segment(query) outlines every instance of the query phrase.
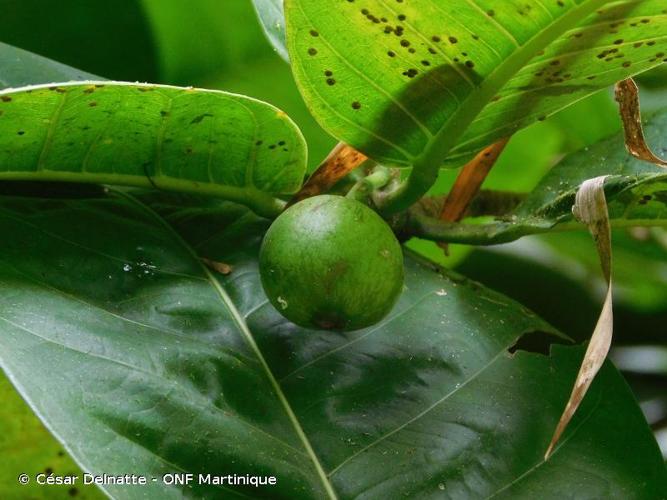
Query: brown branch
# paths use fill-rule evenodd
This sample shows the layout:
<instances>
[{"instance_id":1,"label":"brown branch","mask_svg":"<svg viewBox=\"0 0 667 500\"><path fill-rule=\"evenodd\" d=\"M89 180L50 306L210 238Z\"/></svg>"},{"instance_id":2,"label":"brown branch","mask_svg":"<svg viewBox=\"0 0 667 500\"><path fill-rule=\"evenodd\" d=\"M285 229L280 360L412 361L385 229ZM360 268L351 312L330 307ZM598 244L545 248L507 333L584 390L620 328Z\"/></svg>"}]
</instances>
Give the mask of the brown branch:
<instances>
[{"instance_id":1,"label":"brown branch","mask_svg":"<svg viewBox=\"0 0 667 500\"><path fill-rule=\"evenodd\" d=\"M331 152L325 160L311 176L298 193L292 197L287 206L290 206L307 198L312 197L327 192L339 181L352 171L358 167L368 159L367 157L350 146L340 142Z\"/></svg>"},{"instance_id":2,"label":"brown branch","mask_svg":"<svg viewBox=\"0 0 667 500\"><path fill-rule=\"evenodd\" d=\"M631 78L617 83L615 87L615 93L616 99L619 104L620 113L624 128L626 148L631 155L640 160L652 163L663 167L667 167L667 162L655 155L646 142L641 121L641 114L639 92L637 85Z\"/></svg>"}]
</instances>

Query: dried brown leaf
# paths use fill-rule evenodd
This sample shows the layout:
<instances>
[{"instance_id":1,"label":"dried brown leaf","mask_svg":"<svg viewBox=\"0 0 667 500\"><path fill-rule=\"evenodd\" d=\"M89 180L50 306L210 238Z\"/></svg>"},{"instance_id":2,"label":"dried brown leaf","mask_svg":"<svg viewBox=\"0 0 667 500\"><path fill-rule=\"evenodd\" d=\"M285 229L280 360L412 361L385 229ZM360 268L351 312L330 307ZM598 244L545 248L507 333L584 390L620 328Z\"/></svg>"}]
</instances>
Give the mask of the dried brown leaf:
<instances>
[{"instance_id":1,"label":"dried brown leaf","mask_svg":"<svg viewBox=\"0 0 667 500\"><path fill-rule=\"evenodd\" d=\"M546 461L552 453L557 443L579 406L595 377L605 361L611 345L613 329L612 287L611 264L612 259L611 250L611 235L607 205L604 191L605 175L584 182L577 193L573 213L578 220L587 225L596 243L597 248L603 271L608 287L603 307L583 360L570 397L545 455Z\"/></svg>"},{"instance_id":2,"label":"dried brown leaf","mask_svg":"<svg viewBox=\"0 0 667 500\"><path fill-rule=\"evenodd\" d=\"M631 79L627 79L616 84L615 91L616 99L619 104L620 112L624 128L626 146L630 154L636 158L664 167L667 167L667 162L655 155L648 145L645 138L642 125L639 92L636 83Z\"/></svg>"},{"instance_id":3,"label":"dried brown leaf","mask_svg":"<svg viewBox=\"0 0 667 500\"><path fill-rule=\"evenodd\" d=\"M215 271L221 274L225 275L229 275L233 270L232 266L228 264L221 262L214 261L206 258L201 257L201 260L206 266Z\"/></svg>"}]
</instances>

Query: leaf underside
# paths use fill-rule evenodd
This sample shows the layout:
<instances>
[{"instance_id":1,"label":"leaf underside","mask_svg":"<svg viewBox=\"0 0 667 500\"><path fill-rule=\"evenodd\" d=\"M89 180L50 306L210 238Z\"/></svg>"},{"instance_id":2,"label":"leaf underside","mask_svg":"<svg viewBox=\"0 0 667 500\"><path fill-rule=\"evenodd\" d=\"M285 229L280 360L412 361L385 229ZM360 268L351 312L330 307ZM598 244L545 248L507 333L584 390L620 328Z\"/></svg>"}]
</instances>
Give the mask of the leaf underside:
<instances>
[{"instance_id":1,"label":"leaf underside","mask_svg":"<svg viewBox=\"0 0 667 500\"><path fill-rule=\"evenodd\" d=\"M198 201L153 192L130 194L112 191L93 199L0 197L0 232L9 236L0 247L0 365L33 408L85 470L115 474L131 471L156 476L166 472L276 475L277 486L260 488L197 486L191 492L153 482L146 487L105 486L109 494L123 498L179 498L184 494L205 497L325 498L327 488L341 498L440 497L504 497L563 498L576 483L578 495L588 498L655 498L667 485L660 452L627 386L613 367L607 363L549 462L541 461L583 354L579 347L553 346L551 356L526 351L507 352L524 333L559 339L548 325L509 299L459 277L406 256L406 289L391 316L373 328L352 333L304 331L285 321L265 300L257 271L258 244L269 223L236 204ZM231 265L231 275L212 275L197 256Z\"/></svg>"},{"instance_id":2,"label":"leaf underside","mask_svg":"<svg viewBox=\"0 0 667 500\"><path fill-rule=\"evenodd\" d=\"M359 0L351 2L332 0L286 0L288 46L295 78L313 114L329 133L379 162L406 167L431 147L436 134L448 131L453 135L464 132L445 160L449 166L457 166L484 147L536 121L543 120L568 105L618 81L661 64L667 56L667 15L663 0L602 2L598 0L530 1L460 0L445 2L437 0ZM566 16L598 8L596 13L565 23ZM531 53L525 53L543 39L556 40ZM550 33L558 23L562 23L562 32ZM477 115L480 104L486 106Z\"/></svg>"},{"instance_id":3,"label":"leaf underside","mask_svg":"<svg viewBox=\"0 0 667 500\"><path fill-rule=\"evenodd\" d=\"M154 186L164 189L216 195L246 203L260 210L271 203L271 195L294 193L301 185L306 165L306 151L303 138L298 129L284 113L269 105L253 99L223 92L153 85L100 82L29 87L0 94L0 179L21 180L49 180Z\"/></svg>"}]
</instances>

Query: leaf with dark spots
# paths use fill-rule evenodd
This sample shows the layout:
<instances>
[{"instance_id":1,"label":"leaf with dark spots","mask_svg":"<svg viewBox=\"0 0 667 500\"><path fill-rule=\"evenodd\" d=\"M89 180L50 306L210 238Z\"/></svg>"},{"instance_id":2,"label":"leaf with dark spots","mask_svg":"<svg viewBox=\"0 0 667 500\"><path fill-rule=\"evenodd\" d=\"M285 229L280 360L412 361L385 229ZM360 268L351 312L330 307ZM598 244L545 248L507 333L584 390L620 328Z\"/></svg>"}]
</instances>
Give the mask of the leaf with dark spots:
<instances>
[{"instance_id":1,"label":"leaf with dark spots","mask_svg":"<svg viewBox=\"0 0 667 500\"><path fill-rule=\"evenodd\" d=\"M211 195L246 203L263 215L274 216L281 211L284 203L275 196L294 194L301 186L306 165L306 151L304 139L294 123L282 112L268 104L238 95L218 91L116 82L88 82L80 84L70 83L6 90L0 96L4 113L0 126L0 180L44 180L126 185ZM259 139L280 143L284 149L279 156L262 147ZM23 132L21 141L15 141L16 130ZM199 126L206 118L206 126Z\"/></svg>"},{"instance_id":2,"label":"leaf with dark spots","mask_svg":"<svg viewBox=\"0 0 667 500\"><path fill-rule=\"evenodd\" d=\"M210 113L204 113L202 114L197 116L193 118L190 122L190 124L198 124L202 122L206 117L213 117L214 115Z\"/></svg>"},{"instance_id":3,"label":"leaf with dark spots","mask_svg":"<svg viewBox=\"0 0 667 500\"><path fill-rule=\"evenodd\" d=\"M658 0L608 2L604 0L569 2L525 1L519 9L513 2L416 0L405 1L367 0L363 2L286 0L288 47L295 78L313 114L334 137L386 165L409 166L419 159L430 165L446 160L445 166L459 166L484 147L605 87L661 64L667 49L667 23L663 22L664 1ZM336 73L336 86L328 86L320 76L325 69ZM350 97L364 106L358 110L349 107ZM315 30L320 36L311 37L310 30Z\"/></svg>"}]
</instances>

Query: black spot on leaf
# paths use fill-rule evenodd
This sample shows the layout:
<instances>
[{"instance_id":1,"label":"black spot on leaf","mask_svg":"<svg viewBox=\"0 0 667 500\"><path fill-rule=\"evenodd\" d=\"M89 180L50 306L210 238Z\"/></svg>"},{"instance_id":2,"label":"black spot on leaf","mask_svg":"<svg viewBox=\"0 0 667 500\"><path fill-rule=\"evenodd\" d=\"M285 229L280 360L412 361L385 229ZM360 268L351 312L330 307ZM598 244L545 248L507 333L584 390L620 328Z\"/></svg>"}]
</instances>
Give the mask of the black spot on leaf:
<instances>
[{"instance_id":1,"label":"black spot on leaf","mask_svg":"<svg viewBox=\"0 0 667 500\"><path fill-rule=\"evenodd\" d=\"M210 113L204 113L193 118L190 122L190 124L198 124L202 122L206 117L213 117L214 115Z\"/></svg>"}]
</instances>

